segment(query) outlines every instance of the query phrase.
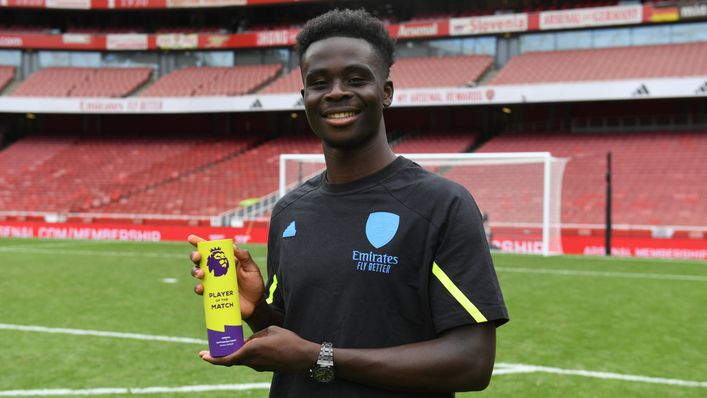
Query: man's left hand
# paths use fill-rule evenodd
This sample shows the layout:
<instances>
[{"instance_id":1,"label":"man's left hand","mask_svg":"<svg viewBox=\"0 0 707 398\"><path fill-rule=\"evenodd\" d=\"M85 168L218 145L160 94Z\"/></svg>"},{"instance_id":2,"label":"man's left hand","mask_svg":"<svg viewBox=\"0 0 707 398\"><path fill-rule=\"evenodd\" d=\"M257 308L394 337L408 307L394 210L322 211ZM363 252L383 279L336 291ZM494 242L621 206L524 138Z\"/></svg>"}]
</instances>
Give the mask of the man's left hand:
<instances>
[{"instance_id":1,"label":"man's left hand","mask_svg":"<svg viewBox=\"0 0 707 398\"><path fill-rule=\"evenodd\" d=\"M212 357L209 351L201 351L199 354L202 359L216 365L228 366L239 365L247 366L257 371L271 371L293 373L307 371L316 363L319 353L320 346L316 343L305 340L293 332L277 326L271 326L252 335L240 349L230 355L222 357Z\"/></svg>"}]
</instances>

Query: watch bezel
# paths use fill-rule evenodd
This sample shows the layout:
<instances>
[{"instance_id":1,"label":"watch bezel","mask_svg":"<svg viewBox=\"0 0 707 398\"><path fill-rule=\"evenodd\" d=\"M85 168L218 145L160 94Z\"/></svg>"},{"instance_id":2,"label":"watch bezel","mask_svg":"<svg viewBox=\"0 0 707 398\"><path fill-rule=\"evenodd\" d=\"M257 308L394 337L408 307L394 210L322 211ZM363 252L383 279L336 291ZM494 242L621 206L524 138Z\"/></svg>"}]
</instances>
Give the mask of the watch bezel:
<instances>
[{"instance_id":1,"label":"watch bezel","mask_svg":"<svg viewBox=\"0 0 707 398\"><path fill-rule=\"evenodd\" d=\"M315 365L310 370L310 376L315 380L322 383L326 383L335 379L335 371L333 353L333 345L329 342L323 342L320 348L319 356Z\"/></svg>"},{"instance_id":2,"label":"watch bezel","mask_svg":"<svg viewBox=\"0 0 707 398\"><path fill-rule=\"evenodd\" d=\"M335 371L333 366L325 366L315 365L315 367L310 370L312 378L318 382L325 383L333 381L335 377Z\"/></svg>"}]
</instances>

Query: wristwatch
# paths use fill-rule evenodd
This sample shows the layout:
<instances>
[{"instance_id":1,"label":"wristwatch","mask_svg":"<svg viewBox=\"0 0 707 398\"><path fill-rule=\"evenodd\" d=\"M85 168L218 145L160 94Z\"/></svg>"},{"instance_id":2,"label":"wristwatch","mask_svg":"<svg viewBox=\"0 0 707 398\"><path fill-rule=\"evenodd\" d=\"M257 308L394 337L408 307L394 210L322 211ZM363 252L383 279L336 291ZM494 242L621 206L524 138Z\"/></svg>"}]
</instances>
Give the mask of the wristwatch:
<instances>
[{"instance_id":1,"label":"wristwatch","mask_svg":"<svg viewBox=\"0 0 707 398\"><path fill-rule=\"evenodd\" d=\"M330 382L334 380L335 374L333 351L333 344L328 342L323 342L321 346L319 356L317 362L310 370L310 374L313 379L319 382L324 383Z\"/></svg>"}]
</instances>

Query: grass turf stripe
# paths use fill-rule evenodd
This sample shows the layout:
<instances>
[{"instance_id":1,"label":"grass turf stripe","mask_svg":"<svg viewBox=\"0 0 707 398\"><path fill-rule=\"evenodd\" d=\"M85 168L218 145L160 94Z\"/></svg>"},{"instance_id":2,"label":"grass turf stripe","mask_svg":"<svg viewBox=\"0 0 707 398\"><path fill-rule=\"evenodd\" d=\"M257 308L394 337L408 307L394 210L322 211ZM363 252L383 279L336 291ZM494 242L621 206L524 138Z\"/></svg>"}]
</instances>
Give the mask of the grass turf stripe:
<instances>
[{"instance_id":1,"label":"grass turf stripe","mask_svg":"<svg viewBox=\"0 0 707 398\"><path fill-rule=\"evenodd\" d=\"M559 269L511 267L495 267L496 271L503 272L530 273L569 276L611 277L621 278L642 279L665 280L707 282L707 276L693 275L682 275L670 274L631 272L599 271L590 271L563 269Z\"/></svg>"}]
</instances>

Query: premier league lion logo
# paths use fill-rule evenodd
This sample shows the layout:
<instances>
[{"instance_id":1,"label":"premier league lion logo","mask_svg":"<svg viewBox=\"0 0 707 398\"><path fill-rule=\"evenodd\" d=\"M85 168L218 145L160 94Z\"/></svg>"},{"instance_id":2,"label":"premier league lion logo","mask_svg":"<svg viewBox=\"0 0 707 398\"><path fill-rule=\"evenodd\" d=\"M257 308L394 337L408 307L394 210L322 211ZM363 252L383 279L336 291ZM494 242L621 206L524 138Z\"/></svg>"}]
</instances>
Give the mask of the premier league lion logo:
<instances>
[{"instance_id":1,"label":"premier league lion logo","mask_svg":"<svg viewBox=\"0 0 707 398\"><path fill-rule=\"evenodd\" d=\"M217 247L210 249L211 254L208 256L207 262L209 272L212 272L215 277L218 277L226 274L228 270L229 266L229 262L225 254L220 247Z\"/></svg>"}]
</instances>

